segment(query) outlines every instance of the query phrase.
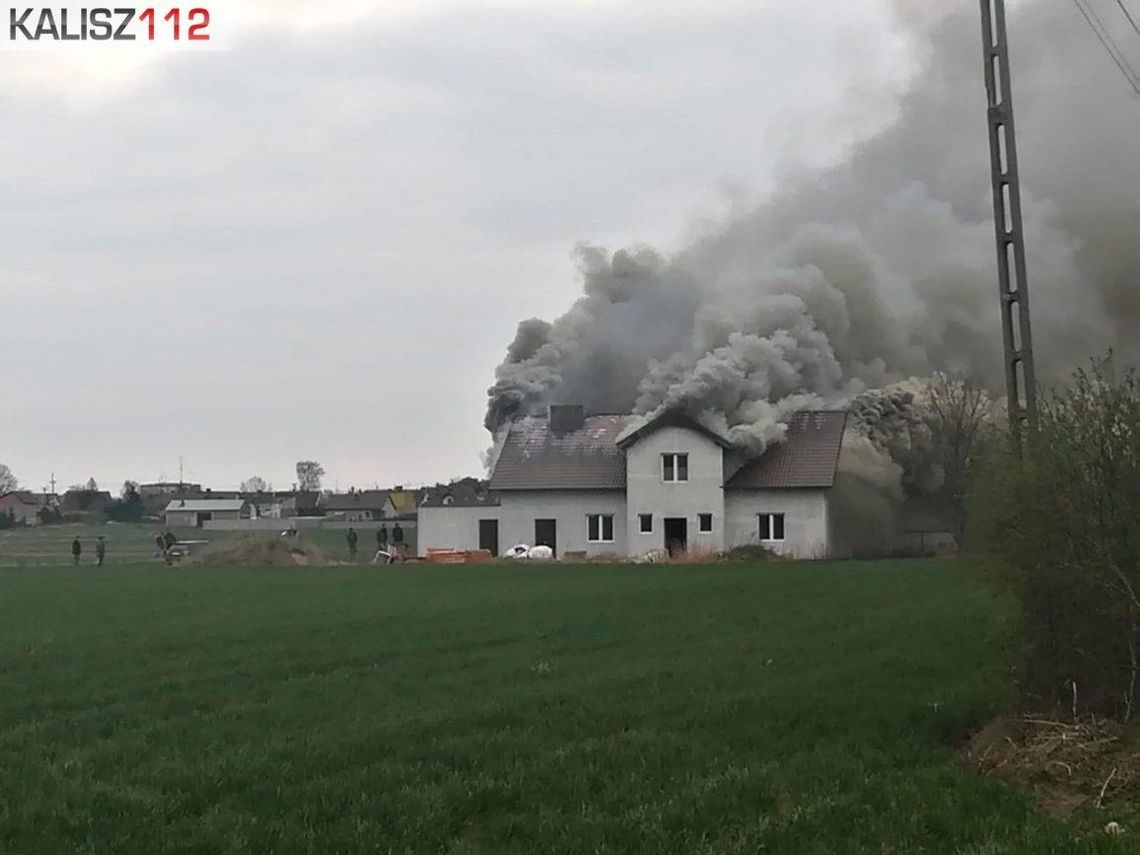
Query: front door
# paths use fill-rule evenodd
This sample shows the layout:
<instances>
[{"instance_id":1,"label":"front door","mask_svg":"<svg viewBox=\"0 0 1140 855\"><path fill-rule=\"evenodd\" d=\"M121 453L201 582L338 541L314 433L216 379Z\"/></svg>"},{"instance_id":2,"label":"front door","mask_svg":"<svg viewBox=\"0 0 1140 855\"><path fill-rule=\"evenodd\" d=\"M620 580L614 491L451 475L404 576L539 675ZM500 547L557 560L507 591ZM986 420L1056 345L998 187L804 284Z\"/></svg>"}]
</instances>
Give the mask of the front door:
<instances>
[{"instance_id":1,"label":"front door","mask_svg":"<svg viewBox=\"0 0 1140 855\"><path fill-rule=\"evenodd\" d=\"M484 519L479 521L479 549L486 549L495 557L499 556L498 519Z\"/></svg>"},{"instance_id":2,"label":"front door","mask_svg":"<svg viewBox=\"0 0 1140 855\"><path fill-rule=\"evenodd\" d=\"M534 545L544 545L550 547L556 557L557 556L556 533L556 520L552 519L535 519L535 532Z\"/></svg>"},{"instance_id":3,"label":"front door","mask_svg":"<svg viewBox=\"0 0 1140 855\"><path fill-rule=\"evenodd\" d=\"M687 551L687 518L664 518L664 532L665 548L672 558Z\"/></svg>"}]
</instances>

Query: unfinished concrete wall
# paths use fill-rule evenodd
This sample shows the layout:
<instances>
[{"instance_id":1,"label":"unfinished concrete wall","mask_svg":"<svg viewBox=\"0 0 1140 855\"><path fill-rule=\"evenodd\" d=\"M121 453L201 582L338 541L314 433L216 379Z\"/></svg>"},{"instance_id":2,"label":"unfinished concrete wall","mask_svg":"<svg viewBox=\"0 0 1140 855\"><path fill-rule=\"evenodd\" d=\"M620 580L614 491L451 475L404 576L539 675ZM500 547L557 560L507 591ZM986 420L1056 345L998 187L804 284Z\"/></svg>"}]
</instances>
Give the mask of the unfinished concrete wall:
<instances>
[{"instance_id":1,"label":"unfinished concrete wall","mask_svg":"<svg viewBox=\"0 0 1140 855\"><path fill-rule=\"evenodd\" d=\"M722 447L702 433L680 427L664 427L649 434L627 450L627 525L629 533L629 554L636 555L665 547L664 522L665 518L684 518L687 522L687 540L690 551L720 551L725 543L724 467ZM688 481L664 481L662 459L663 454L688 454ZM712 514L712 531L700 532L700 514ZM651 532L641 532L641 514L652 515Z\"/></svg>"},{"instance_id":2,"label":"unfinished concrete wall","mask_svg":"<svg viewBox=\"0 0 1140 855\"><path fill-rule=\"evenodd\" d=\"M444 549L448 548L472 550L479 548L479 524L481 520L500 520L500 508L492 505L472 506L420 506L418 513L418 540L419 554L424 555L428 549ZM500 552L505 548L500 529Z\"/></svg>"},{"instance_id":3,"label":"unfinished concrete wall","mask_svg":"<svg viewBox=\"0 0 1140 855\"><path fill-rule=\"evenodd\" d=\"M627 538L625 496L621 490L530 490L505 492L500 495L500 552L520 543L535 545L535 521L539 519L554 519L556 524L556 548L559 558L569 552L584 552L590 556L613 554L627 555ZM605 515L613 517L613 539L609 541L589 541L588 536L588 515Z\"/></svg>"},{"instance_id":4,"label":"unfinished concrete wall","mask_svg":"<svg viewBox=\"0 0 1140 855\"><path fill-rule=\"evenodd\" d=\"M795 558L824 558L830 553L827 489L820 489L731 490L725 496L726 518L726 547L761 543L776 553ZM784 514L784 540L760 540L760 514Z\"/></svg>"}]
</instances>

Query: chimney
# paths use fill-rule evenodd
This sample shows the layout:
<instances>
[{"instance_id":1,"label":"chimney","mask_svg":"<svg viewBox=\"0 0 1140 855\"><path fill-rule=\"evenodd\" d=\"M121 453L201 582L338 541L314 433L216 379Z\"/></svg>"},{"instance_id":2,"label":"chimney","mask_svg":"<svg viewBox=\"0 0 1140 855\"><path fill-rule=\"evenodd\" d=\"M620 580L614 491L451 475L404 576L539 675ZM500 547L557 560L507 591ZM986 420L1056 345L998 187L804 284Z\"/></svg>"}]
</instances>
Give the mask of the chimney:
<instances>
[{"instance_id":1,"label":"chimney","mask_svg":"<svg viewBox=\"0 0 1140 855\"><path fill-rule=\"evenodd\" d=\"M584 425L585 418L583 405L550 405L548 417L550 432L557 436L567 434L581 429Z\"/></svg>"}]
</instances>

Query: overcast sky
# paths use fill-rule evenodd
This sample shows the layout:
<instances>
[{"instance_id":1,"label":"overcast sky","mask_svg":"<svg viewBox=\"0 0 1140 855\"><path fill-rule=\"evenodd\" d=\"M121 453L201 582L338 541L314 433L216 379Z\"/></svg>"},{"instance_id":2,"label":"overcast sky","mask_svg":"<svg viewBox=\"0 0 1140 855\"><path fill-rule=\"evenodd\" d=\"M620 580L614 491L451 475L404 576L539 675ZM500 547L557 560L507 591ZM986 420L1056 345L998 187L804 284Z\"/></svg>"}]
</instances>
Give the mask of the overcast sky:
<instances>
[{"instance_id":1,"label":"overcast sky","mask_svg":"<svg viewBox=\"0 0 1140 855\"><path fill-rule=\"evenodd\" d=\"M0 54L0 362L3 366L0 456L27 488L95 479L116 492L123 479L177 478L180 454L189 477L224 489L255 473L287 489L296 459L315 458L327 469L326 486L420 483L480 472L486 389L520 318L560 314L579 292L570 252L579 240L614 248L637 241L674 249L702 221L748 199L761 198L781 171L826 163L889 113L890 95L908 69L906 45L894 35L885 0L845 0L841 3L735 2L457 2L245 0L239 14L214 17L228 49L210 52L133 52L108 43L95 50ZM856 94L884 110L856 117L849 105Z\"/></svg>"}]
</instances>

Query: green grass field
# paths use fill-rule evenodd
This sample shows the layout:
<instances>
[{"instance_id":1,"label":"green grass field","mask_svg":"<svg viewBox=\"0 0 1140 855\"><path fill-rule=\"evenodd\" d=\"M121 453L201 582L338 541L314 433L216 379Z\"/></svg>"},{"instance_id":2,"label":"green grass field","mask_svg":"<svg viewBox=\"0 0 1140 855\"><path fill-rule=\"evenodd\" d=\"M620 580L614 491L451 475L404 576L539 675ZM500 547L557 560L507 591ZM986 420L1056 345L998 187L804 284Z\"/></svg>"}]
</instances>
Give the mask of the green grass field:
<instances>
[{"instance_id":1,"label":"green grass field","mask_svg":"<svg viewBox=\"0 0 1140 855\"><path fill-rule=\"evenodd\" d=\"M20 567L55 566L71 562L70 549L73 538L80 537L82 547L81 564L94 563L94 542L102 534L107 544L107 562L112 565L135 564L156 561L154 536L167 530L161 523L116 524L108 523L101 525L70 524L20 528L0 531L0 567ZM303 533L304 539L318 548L327 559L334 562L349 562L344 530L311 529ZM202 540L218 543L237 537L249 537L249 533L241 533L175 528L174 533L179 539ZM362 532L357 563L368 563L377 546L372 532Z\"/></svg>"},{"instance_id":2,"label":"green grass field","mask_svg":"<svg viewBox=\"0 0 1140 855\"><path fill-rule=\"evenodd\" d=\"M1011 604L987 591L970 567L952 561L876 563L668 566L269 569L133 566L0 569L0 853L183 852L711 853L1128 852L1131 839L1112 840L1096 830L1109 818L1140 823L1140 816L1097 815L1066 824L1036 812L1030 796L964 770L959 759L962 740L1006 703Z\"/></svg>"}]
</instances>

